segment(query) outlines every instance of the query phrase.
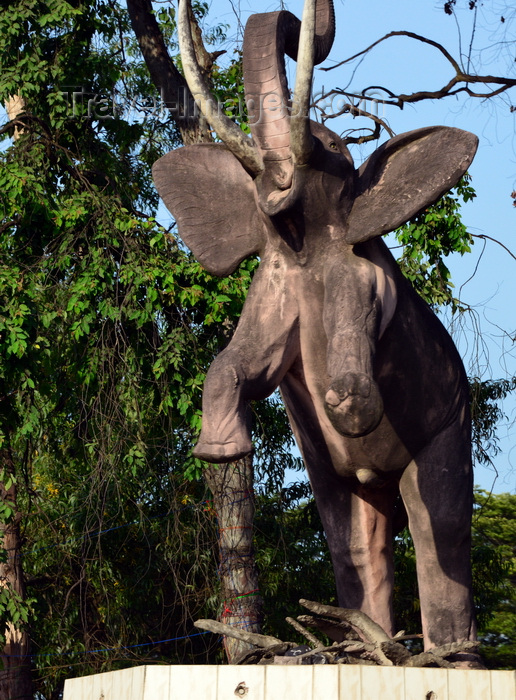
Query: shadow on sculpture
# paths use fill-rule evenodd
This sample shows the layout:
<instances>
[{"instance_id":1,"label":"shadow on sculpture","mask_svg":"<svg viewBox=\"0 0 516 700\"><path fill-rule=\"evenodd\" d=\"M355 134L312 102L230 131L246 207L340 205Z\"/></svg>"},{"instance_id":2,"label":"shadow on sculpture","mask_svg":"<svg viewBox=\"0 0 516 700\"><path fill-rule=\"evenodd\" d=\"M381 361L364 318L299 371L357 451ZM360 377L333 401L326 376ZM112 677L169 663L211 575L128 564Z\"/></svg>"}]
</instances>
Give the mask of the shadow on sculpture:
<instances>
[{"instance_id":1,"label":"shadow on sculpture","mask_svg":"<svg viewBox=\"0 0 516 700\"><path fill-rule=\"evenodd\" d=\"M250 452L249 401L265 398L279 386L309 475L332 555L340 606L362 610L392 636L392 535L394 506L401 493L415 545L425 648L475 638L470 566L470 528L472 496L468 386L461 360L446 330L402 276L382 237L434 202L459 181L474 157L478 139L470 133L446 127L424 128L395 137L381 146L357 171L342 138L308 119L313 64L326 58L334 37L334 18L331 0L307 0L302 23L286 11L251 16L246 27L243 52L244 82L253 141L214 108L195 60L184 1L180 3L179 33L183 63L189 87L224 144L197 144L168 153L153 166L158 191L177 221L181 237L207 271L220 276L231 273L246 256L258 254L261 260L232 341L211 365L204 387L202 432L194 454L209 462L230 462ZM284 53L299 58L294 101L290 105L284 65Z\"/></svg>"}]
</instances>

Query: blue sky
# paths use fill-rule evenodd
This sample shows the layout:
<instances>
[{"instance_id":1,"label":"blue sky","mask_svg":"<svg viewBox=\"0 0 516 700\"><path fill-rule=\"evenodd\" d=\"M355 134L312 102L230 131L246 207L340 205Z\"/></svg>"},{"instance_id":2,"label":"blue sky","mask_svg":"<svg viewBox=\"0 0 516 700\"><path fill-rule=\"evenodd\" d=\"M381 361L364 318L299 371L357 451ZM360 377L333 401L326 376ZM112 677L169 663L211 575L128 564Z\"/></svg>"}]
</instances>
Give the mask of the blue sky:
<instances>
[{"instance_id":1,"label":"blue sky","mask_svg":"<svg viewBox=\"0 0 516 700\"><path fill-rule=\"evenodd\" d=\"M515 51L516 9L503 2L486 3L490 12L480 8L474 35L472 31L474 15L463 0L456 19L445 14L441 3L434 0L359 0L336 0L337 32L333 49L324 66L332 65L360 51L391 30L408 30L438 41L456 58L472 49L472 73L516 76ZM463 219L471 233L488 235L500 241L516 255L516 210L509 195L516 187L516 112L510 112L509 103L516 105L516 87L508 95L491 101L460 97L406 106L403 111L387 106L383 113L394 132L399 133L424 126L441 124L473 131L480 139L479 150L470 170L477 199L463 208ZM474 312L452 321L451 330L469 373L485 379L516 375L516 356L512 339L515 335L516 262L499 244L477 240L471 255L448 259L456 289ZM393 38L373 50L354 72L349 65L328 72L316 71L316 89L348 85L360 89L373 85L383 85L395 91L432 90L443 86L452 76L452 68L437 50L406 38ZM499 477L492 468L479 467L476 472L476 483L495 492L514 491L516 486L516 399L510 399L503 407L509 417L499 427L501 453L493 460ZM301 17L303 0L281 3L240 0L213 0L208 23L216 21L230 25L227 48L229 52L243 33L235 18L238 12L243 24L250 13L287 9ZM348 115L332 121L330 127L339 133L360 124ZM366 158L372 148L354 149L353 155L357 164ZM295 63L289 67L291 87L294 81ZM473 333L480 328L481 336Z\"/></svg>"}]
</instances>

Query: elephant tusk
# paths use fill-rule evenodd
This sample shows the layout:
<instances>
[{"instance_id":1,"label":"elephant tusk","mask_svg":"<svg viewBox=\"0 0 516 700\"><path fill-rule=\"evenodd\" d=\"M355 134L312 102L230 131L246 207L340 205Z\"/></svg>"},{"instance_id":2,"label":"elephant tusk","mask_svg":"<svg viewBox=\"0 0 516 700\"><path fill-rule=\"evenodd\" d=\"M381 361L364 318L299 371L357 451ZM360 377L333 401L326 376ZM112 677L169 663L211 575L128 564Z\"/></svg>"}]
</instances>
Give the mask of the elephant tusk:
<instances>
[{"instance_id":1,"label":"elephant tusk","mask_svg":"<svg viewBox=\"0 0 516 700\"><path fill-rule=\"evenodd\" d=\"M192 40L188 11L188 0L180 0L178 12L178 38L185 79L196 103L202 113L218 136L252 176L257 175L264 170L263 160L250 139L245 136L239 127L220 111L217 103L205 81L198 64Z\"/></svg>"},{"instance_id":2,"label":"elephant tusk","mask_svg":"<svg viewBox=\"0 0 516 700\"><path fill-rule=\"evenodd\" d=\"M310 106L315 54L316 0L305 0L299 39L295 88L292 106L291 127L290 139L292 155L295 165L302 166L307 164L313 149L313 139L310 132L308 116Z\"/></svg>"}]
</instances>

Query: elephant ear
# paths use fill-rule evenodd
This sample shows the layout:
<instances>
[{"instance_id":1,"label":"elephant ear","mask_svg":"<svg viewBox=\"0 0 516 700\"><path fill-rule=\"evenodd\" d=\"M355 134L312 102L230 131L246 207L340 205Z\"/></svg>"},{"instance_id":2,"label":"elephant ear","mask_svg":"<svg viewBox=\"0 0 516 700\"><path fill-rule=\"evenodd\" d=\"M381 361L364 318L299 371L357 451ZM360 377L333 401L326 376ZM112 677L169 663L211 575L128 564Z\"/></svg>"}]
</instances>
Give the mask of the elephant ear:
<instances>
[{"instance_id":1,"label":"elephant ear","mask_svg":"<svg viewBox=\"0 0 516 700\"><path fill-rule=\"evenodd\" d=\"M153 167L153 178L159 194L177 222L179 235L205 269L213 275L224 276L233 272L243 259L261 249L265 239L264 220L257 207L253 180L234 156L221 144L195 144L172 151L158 160Z\"/></svg>"},{"instance_id":2,"label":"elephant ear","mask_svg":"<svg viewBox=\"0 0 516 700\"><path fill-rule=\"evenodd\" d=\"M475 154L478 143L476 135L458 129L438 126L420 129L396 136L378 148L358 170L354 203L348 219L347 242L355 244L389 232L400 226L437 200L458 182L469 166Z\"/></svg>"}]
</instances>

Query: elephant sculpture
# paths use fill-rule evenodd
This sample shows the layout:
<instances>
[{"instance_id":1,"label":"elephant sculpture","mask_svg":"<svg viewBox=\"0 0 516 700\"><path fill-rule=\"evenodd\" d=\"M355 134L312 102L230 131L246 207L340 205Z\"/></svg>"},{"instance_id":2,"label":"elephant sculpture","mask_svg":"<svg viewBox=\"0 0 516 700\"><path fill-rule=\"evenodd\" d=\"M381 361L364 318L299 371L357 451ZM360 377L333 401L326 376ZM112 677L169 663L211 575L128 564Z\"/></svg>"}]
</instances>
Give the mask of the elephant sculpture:
<instances>
[{"instance_id":1,"label":"elephant sculpture","mask_svg":"<svg viewBox=\"0 0 516 700\"><path fill-rule=\"evenodd\" d=\"M243 51L244 82L252 140L216 109L195 59L188 22L186 0L180 0L179 35L184 69L191 91L223 143L190 145L165 155L153 167L158 191L176 220L181 237L208 272L222 276L231 273L245 257L255 253L261 258L233 338L211 365L204 384L202 432L193 454L208 462L231 462L251 452L249 401L266 398L279 386L308 472L331 552L340 606L363 610L389 634L394 634L392 610L393 571L392 540L394 511L401 495L415 545L425 648L476 638L471 590L470 541L472 478L468 384L459 354L440 321L407 283L381 237L429 206L459 181L472 160L478 143L475 135L449 127L424 128L400 135L381 145L358 170L340 136L308 118L313 65L325 59L333 41L335 21L331 0L306 0L302 22L286 11L252 15L246 26ZM291 103L285 75L284 53L298 58L295 92Z\"/></svg>"}]
</instances>

